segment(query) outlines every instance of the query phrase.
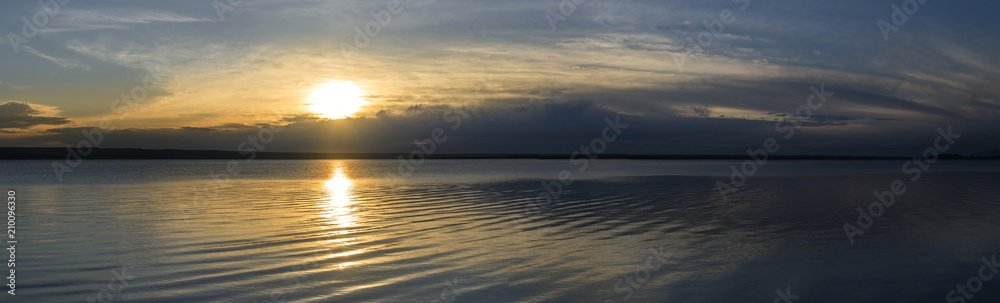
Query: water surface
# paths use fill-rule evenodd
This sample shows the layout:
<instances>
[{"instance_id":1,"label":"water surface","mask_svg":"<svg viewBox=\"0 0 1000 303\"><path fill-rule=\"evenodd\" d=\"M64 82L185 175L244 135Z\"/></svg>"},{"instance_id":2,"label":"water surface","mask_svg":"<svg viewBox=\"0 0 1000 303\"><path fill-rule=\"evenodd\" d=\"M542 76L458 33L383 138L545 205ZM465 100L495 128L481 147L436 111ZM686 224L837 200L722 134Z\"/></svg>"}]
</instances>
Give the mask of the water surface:
<instances>
[{"instance_id":1,"label":"water surface","mask_svg":"<svg viewBox=\"0 0 1000 303\"><path fill-rule=\"evenodd\" d=\"M723 199L716 189L716 181L727 181L734 161L634 160L598 160L583 172L565 160L428 160L406 178L386 177L398 172L396 160L295 160L238 162L238 173L227 173L228 161L88 160L59 182L48 161L0 161L0 184L18 192L18 302L167 302L566 302L773 302L776 289L789 289L804 302L942 302L952 288L978 273L982 257L1000 253L1000 187L1000 163L993 161L940 161L914 183L899 171L903 161L770 161L737 192ZM909 190L852 246L841 226L857 219L856 209L875 201L871 192L886 190L893 179L905 180ZM530 203L563 170L573 171L575 181L563 187L549 208L527 213ZM973 302L992 302L1000 299L1000 280L986 281Z\"/></svg>"}]
</instances>

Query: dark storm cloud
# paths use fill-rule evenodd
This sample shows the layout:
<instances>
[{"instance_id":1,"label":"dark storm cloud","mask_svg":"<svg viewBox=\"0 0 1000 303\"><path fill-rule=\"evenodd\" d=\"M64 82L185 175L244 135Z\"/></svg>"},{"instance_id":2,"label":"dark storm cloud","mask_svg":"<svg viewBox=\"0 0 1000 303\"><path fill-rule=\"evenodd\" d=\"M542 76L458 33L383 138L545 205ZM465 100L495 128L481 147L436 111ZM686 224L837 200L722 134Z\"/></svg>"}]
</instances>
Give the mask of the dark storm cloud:
<instances>
[{"instance_id":1,"label":"dark storm cloud","mask_svg":"<svg viewBox=\"0 0 1000 303\"><path fill-rule=\"evenodd\" d=\"M769 138L779 138L782 154L851 155L907 155L933 143L937 127L948 127L944 124L913 128L907 124L887 129L851 128L851 123L869 121L874 119L854 116L818 115L803 121L803 126L797 129L793 138L784 141L785 132L775 131L777 121L724 118L638 116L617 113L593 101L579 101L535 104L499 109L480 109L471 111L456 129L455 119L445 121L444 116L455 118L459 114L437 110L415 111L400 115L386 114L376 118L301 121L289 124L274 135L274 140L266 144L265 151L322 152L408 152L416 148L414 141L429 138L433 129L441 128L449 138L435 147L435 153L538 153L569 154L600 136L608 118L629 125L617 140L608 144L606 153L657 154L741 154ZM121 129L109 133L101 147L119 147L234 150L249 136L257 136L265 125L227 125L218 127L191 127L156 129ZM991 128L993 132L957 124L953 128L957 134L969 131L953 152L971 154L995 149L998 127ZM55 129L42 136L23 140L76 142L84 128ZM20 141L15 145L32 146L33 141Z\"/></svg>"},{"instance_id":2,"label":"dark storm cloud","mask_svg":"<svg viewBox=\"0 0 1000 303\"><path fill-rule=\"evenodd\" d=\"M70 123L70 120L60 117L39 116L41 112L33 108L28 103L14 102L8 102L0 106L0 130L5 129L24 129L41 125L61 125Z\"/></svg>"}]
</instances>

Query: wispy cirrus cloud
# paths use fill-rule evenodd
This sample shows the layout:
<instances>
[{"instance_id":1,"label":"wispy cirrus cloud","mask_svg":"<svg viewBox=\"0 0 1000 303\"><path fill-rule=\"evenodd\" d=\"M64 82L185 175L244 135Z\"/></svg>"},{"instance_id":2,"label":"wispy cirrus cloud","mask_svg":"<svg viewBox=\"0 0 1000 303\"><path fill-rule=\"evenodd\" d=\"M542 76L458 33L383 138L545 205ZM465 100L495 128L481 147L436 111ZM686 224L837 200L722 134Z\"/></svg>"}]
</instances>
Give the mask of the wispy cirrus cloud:
<instances>
[{"instance_id":1,"label":"wispy cirrus cloud","mask_svg":"<svg viewBox=\"0 0 1000 303\"><path fill-rule=\"evenodd\" d=\"M60 13L59 18L53 18L52 24L39 30L43 34L113 29L114 30L124 30L136 25L159 23L174 23L207 22L216 21L205 18L198 18L181 15L171 11L163 10L135 9L68 9Z\"/></svg>"},{"instance_id":2,"label":"wispy cirrus cloud","mask_svg":"<svg viewBox=\"0 0 1000 303\"><path fill-rule=\"evenodd\" d=\"M25 45L21 46L21 50L32 55L45 59L62 67L66 67L81 68L89 71L90 67L79 62L75 60L56 57L41 52L29 46Z\"/></svg>"}]
</instances>

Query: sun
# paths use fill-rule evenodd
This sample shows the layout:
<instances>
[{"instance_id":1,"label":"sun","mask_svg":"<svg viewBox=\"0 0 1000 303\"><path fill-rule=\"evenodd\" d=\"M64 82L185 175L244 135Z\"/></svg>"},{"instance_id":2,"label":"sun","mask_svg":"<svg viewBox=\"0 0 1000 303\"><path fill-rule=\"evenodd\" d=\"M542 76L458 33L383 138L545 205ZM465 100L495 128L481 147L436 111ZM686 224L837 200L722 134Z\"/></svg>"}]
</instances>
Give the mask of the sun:
<instances>
[{"instance_id":1,"label":"sun","mask_svg":"<svg viewBox=\"0 0 1000 303\"><path fill-rule=\"evenodd\" d=\"M324 118L333 119L338 119L345 118L359 111L361 107L368 103L363 97L367 94L351 81L331 81L321 85L313 91L306 100L308 104L308 109Z\"/></svg>"}]
</instances>

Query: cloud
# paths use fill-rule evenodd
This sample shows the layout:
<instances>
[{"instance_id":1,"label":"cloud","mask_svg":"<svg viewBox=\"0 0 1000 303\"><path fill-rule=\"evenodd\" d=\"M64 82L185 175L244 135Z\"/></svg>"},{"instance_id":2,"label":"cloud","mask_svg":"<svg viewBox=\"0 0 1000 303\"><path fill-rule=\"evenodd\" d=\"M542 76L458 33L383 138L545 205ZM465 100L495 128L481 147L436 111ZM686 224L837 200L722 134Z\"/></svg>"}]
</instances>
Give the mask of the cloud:
<instances>
[{"instance_id":1,"label":"cloud","mask_svg":"<svg viewBox=\"0 0 1000 303\"><path fill-rule=\"evenodd\" d=\"M472 111L457 124L455 118L460 116L453 112L448 120L443 119L441 107L416 109L395 114L384 113L375 118L313 119L298 115L287 115L284 120L294 122L284 125L267 145L267 151L307 152L379 152L405 153L417 148L413 141L427 139L435 129L442 129L447 140L435 146L435 153L534 153L569 154L602 135L607 119L619 121L629 126L612 142L608 143L606 153L656 154L744 154L747 148L757 146L767 138L779 139L782 154L845 155L885 155L904 156L912 153L914 146L920 147L931 143L926 138L935 136L937 125L916 128L907 123L885 124L872 128L859 128L855 123L869 123L876 119L854 116L818 115L804 121L791 139L784 139L785 132L775 131L775 121L732 118L678 116L666 117L620 114L595 101L578 100L565 102L548 102L503 108L480 108ZM208 127L143 128L116 129L113 136L106 136L102 147L122 148L235 150L248 136L257 136L266 124L247 124L230 123ZM1000 128L954 124L954 132L963 134L963 144L950 152L973 153L994 149ZM42 146L49 142L77 142L81 131L89 128L70 127L53 129L34 137L11 138L8 144L15 146Z\"/></svg>"},{"instance_id":2,"label":"cloud","mask_svg":"<svg viewBox=\"0 0 1000 303\"><path fill-rule=\"evenodd\" d=\"M46 116L41 116L44 112L34 108L27 103L15 102L8 102L0 106L0 130L9 129L25 129L41 125L63 125L71 122L67 118Z\"/></svg>"},{"instance_id":3,"label":"cloud","mask_svg":"<svg viewBox=\"0 0 1000 303\"><path fill-rule=\"evenodd\" d=\"M47 34L56 33L110 29L123 30L135 25L158 23L174 23L207 22L214 21L209 19L184 16L167 10L131 9L96 9L92 10L78 9L68 9L59 13L59 18L54 18L53 24L40 29L39 32Z\"/></svg>"},{"instance_id":4,"label":"cloud","mask_svg":"<svg viewBox=\"0 0 1000 303\"><path fill-rule=\"evenodd\" d=\"M702 107L695 106L691 106L691 109L695 112L696 116L701 117L707 117L711 116L711 109L706 106L700 106Z\"/></svg>"},{"instance_id":5,"label":"cloud","mask_svg":"<svg viewBox=\"0 0 1000 303\"><path fill-rule=\"evenodd\" d=\"M887 17L887 5L857 0L792 4L755 2L744 12L738 4L690 1L639 1L617 0L583 3L553 33L543 12L558 9L558 2L511 0L502 5L480 0L412 1L363 48L344 56L339 44L355 45L355 26L362 30L384 3L357 1L304 1L245 2L224 22L216 22L210 5L173 2L164 4L130 3L135 9L105 8L102 4L80 3L52 18L44 39L32 40L33 54L67 68L79 63L65 58L78 58L93 67L93 72L74 71L69 81L50 81L56 65L10 60L0 54L13 67L0 72L1 77L29 88L15 98L60 106L81 125L94 125L100 119L121 118L113 114L84 113L79 108L107 108L110 101L143 81L145 66L161 67L168 78L138 107L132 108L118 126L134 130L136 134L217 136L221 139L261 123L291 123L282 149L305 150L356 148L363 150L406 149L419 132L441 125L441 111L479 93L476 87L481 75L493 75L498 91L483 98L485 116L461 129L496 141L454 134L462 148L475 149L466 143L499 144L513 138L500 130L528 131L510 121L521 121L554 136L582 136L552 123L582 124L580 115L597 112L627 116L668 135L647 135L634 150L724 152L750 130L764 138L773 134L774 113L791 113L806 102L810 86L824 83L837 95L803 125L803 133L820 132L845 144L883 144L897 132L908 134L950 123L989 131L1000 117L1000 91L994 83L1000 73L1000 61L993 51L999 44L977 18L954 18L942 13L950 10L973 11L967 5L924 11L887 43L875 27L874 20ZM369 93L370 105L357 115L371 118L328 121L309 113L302 103L314 84L330 80L355 81ZM735 12L736 19L699 50L693 47L708 21L716 20L724 8ZM81 87L113 88L111 92L86 99L46 95L46 91L82 92ZM356 144L336 138L365 131ZM657 145L655 139L691 145L684 148ZM274 108L289 108L290 115L266 116ZM680 69L674 60L678 54L689 61ZM137 136L135 144L157 144ZM539 141L539 149L561 149L545 147L552 142ZM158 142L182 142L186 139L162 139ZM795 136L805 144L811 136ZM493 130L474 127L489 124Z\"/></svg>"},{"instance_id":6,"label":"cloud","mask_svg":"<svg viewBox=\"0 0 1000 303\"><path fill-rule=\"evenodd\" d=\"M23 45L19 47L27 53L31 54L38 57L45 59L62 67L77 67L86 70L91 69L88 66L81 64L74 60L61 58L56 57L45 54L27 45Z\"/></svg>"}]
</instances>

